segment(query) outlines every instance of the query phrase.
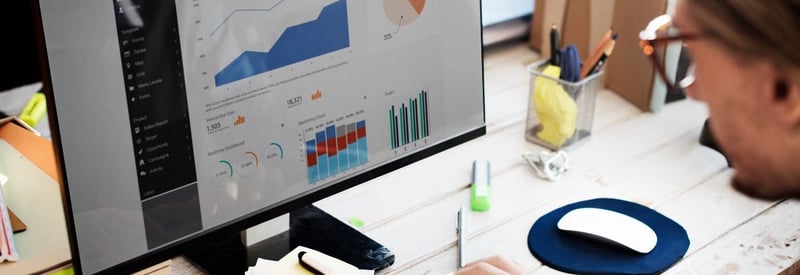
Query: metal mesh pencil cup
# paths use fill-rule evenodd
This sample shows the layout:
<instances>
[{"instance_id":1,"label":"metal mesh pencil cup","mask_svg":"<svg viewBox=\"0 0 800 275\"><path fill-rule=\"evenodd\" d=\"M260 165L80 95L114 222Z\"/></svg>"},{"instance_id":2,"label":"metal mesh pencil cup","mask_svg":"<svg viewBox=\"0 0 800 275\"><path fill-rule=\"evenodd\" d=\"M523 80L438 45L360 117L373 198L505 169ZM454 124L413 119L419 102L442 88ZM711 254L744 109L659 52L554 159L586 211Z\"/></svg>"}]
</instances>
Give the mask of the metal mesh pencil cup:
<instances>
[{"instance_id":1,"label":"metal mesh pencil cup","mask_svg":"<svg viewBox=\"0 0 800 275\"><path fill-rule=\"evenodd\" d=\"M528 66L528 70L531 76L527 115L525 131L525 136L526 140L540 145L552 150L567 150L580 143L587 140L591 133L594 116L595 101L603 71L596 73L577 82L569 82L548 76L541 72L547 65L547 61L541 61ZM577 109L577 114L571 115L568 122L560 121L556 123L556 127L563 125L571 125L574 118L574 130L564 133L558 141L554 142L552 138L547 138L543 132L545 127L553 127L554 123L552 120L540 116L537 112L537 107L543 107L541 103L537 105L535 101L536 93L541 91L536 91L537 81L542 81L546 79L550 83L554 82L561 86L571 100L573 100Z\"/></svg>"}]
</instances>

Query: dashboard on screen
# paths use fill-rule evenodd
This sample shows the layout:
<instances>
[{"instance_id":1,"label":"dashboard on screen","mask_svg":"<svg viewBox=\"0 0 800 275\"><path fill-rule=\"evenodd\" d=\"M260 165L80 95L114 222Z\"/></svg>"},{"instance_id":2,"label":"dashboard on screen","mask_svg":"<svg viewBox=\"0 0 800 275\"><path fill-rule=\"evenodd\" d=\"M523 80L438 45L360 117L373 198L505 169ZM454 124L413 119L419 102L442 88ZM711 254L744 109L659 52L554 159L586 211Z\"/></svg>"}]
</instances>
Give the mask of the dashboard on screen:
<instances>
[{"instance_id":1,"label":"dashboard on screen","mask_svg":"<svg viewBox=\"0 0 800 275\"><path fill-rule=\"evenodd\" d=\"M47 72L46 81L58 155L66 188L69 229L75 263L83 273L105 272L217 229L233 225L257 213L307 197L316 192L484 127L480 2L457 0L436 1L414 0L311 0L297 1L275 0L38 0Z\"/></svg>"}]
</instances>

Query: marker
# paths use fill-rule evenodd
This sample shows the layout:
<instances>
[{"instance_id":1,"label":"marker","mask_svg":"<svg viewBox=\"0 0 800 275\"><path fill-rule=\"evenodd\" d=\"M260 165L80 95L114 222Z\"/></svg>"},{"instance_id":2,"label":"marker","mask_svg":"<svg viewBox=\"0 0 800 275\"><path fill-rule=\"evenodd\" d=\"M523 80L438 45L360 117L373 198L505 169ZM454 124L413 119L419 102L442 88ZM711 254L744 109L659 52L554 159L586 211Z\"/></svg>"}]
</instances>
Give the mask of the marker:
<instances>
[{"instance_id":1,"label":"marker","mask_svg":"<svg viewBox=\"0 0 800 275\"><path fill-rule=\"evenodd\" d=\"M19 116L21 120L31 127L34 127L40 120L43 117L46 110L46 104L45 95L40 91L35 93L27 103L23 110Z\"/></svg>"},{"instance_id":2,"label":"marker","mask_svg":"<svg viewBox=\"0 0 800 275\"><path fill-rule=\"evenodd\" d=\"M485 160L477 160L473 162L473 169L471 189L471 209L474 211L486 211L490 209L490 163Z\"/></svg>"}]
</instances>

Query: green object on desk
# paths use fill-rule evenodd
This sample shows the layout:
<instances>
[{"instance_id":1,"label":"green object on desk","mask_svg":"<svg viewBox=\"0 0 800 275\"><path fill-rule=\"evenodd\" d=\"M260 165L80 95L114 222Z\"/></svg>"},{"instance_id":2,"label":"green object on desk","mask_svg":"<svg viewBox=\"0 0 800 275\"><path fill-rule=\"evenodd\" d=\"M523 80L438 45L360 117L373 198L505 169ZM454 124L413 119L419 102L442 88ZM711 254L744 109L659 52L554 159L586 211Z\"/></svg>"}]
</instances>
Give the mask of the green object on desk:
<instances>
[{"instance_id":1,"label":"green object on desk","mask_svg":"<svg viewBox=\"0 0 800 275\"><path fill-rule=\"evenodd\" d=\"M490 197L490 163L486 160L477 160L473 162L473 171L470 195L471 210L481 212L489 210L491 206Z\"/></svg>"},{"instance_id":2,"label":"green object on desk","mask_svg":"<svg viewBox=\"0 0 800 275\"><path fill-rule=\"evenodd\" d=\"M355 217L351 217L349 220L350 224L357 228L360 228L364 226L364 222L360 219Z\"/></svg>"},{"instance_id":3,"label":"green object on desk","mask_svg":"<svg viewBox=\"0 0 800 275\"><path fill-rule=\"evenodd\" d=\"M51 275L75 275L74 268L71 266L51 273L49 274Z\"/></svg>"},{"instance_id":4,"label":"green object on desk","mask_svg":"<svg viewBox=\"0 0 800 275\"><path fill-rule=\"evenodd\" d=\"M45 95L41 91L34 94L28 102L19 116L20 119L33 128L37 124L44 115L46 110L46 104Z\"/></svg>"}]
</instances>

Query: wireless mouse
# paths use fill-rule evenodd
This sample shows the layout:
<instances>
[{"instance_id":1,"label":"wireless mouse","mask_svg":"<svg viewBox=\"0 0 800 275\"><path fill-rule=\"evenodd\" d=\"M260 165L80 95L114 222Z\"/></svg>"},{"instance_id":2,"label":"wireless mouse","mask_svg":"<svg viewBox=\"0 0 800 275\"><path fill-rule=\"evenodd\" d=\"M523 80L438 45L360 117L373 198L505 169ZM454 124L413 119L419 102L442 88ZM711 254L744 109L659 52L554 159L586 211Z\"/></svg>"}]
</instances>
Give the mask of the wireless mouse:
<instances>
[{"instance_id":1,"label":"wireless mouse","mask_svg":"<svg viewBox=\"0 0 800 275\"><path fill-rule=\"evenodd\" d=\"M557 228L563 231L576 234L631 250L639 253L646 254L653 250L657 243L657 236L653 229L642 222L627 215L614 211L598 208L587 207L574 209L565 214L557 223Z\"/></svg>"}]
</instances>

